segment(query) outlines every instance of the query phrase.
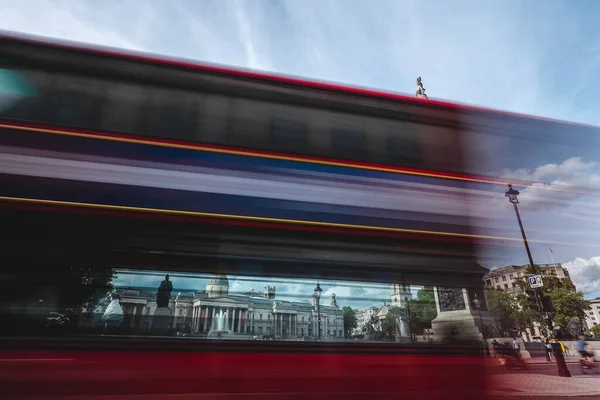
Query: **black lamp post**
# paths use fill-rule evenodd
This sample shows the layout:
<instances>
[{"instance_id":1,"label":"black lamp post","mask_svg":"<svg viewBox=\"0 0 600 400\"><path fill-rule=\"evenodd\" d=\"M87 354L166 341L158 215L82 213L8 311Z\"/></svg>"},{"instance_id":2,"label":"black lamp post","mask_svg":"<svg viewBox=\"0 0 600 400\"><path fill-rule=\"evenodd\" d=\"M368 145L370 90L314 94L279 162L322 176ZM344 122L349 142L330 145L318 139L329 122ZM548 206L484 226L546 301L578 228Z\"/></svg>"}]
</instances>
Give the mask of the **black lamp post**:
<instances>
[{"instance_id":1,"label":"black lamp post","mask_svg":"<svg viewBox=\"0 0 600 400\"><path fill-rule=\"evenodd\" d=\"M478 311L478 315L480 323L481 332L486 354L489 358L490 355L489 348L487 343L485 334L484 327L481 315L481 305L482 305L481 301L477 298L477 294L475 293L474 297L475 297L472 302Z\"/></svg>"},{"instance_id":2,"label":"black lamp post","mask_svg":"<svg viewBox=\"0 0 600 400\"><path fill-rule=\"evenodd\" d=\"M520 215L518 208L519 201L518 200L519 191L514 189L511 184L507 184L509 189L505 194L505 195L513 205L520 229L526 250L533 274L538 274L537 269L533 261L531 253ZM566 365L559 343L553 343L553 352L558 365L558 375L565 377L572 377ZM533 289L535 293L542 314L547 317L546 319L549 331L553 333L553 327L550 315L545 312L543 303L539 292L537 289Z\"/></svg>"},{"instance_id":3,"label":"black lamp post","mask_svg":"<svg viewBox=\"0 0 600 400\"><path fill-rule=\"evenodd\" d=\"M409 332L411 343L414 343L413 336L412 317L410 307L408 300L409 300L408 296L405 297L406 307L406 313L409 330Z\"/></svg>"},{"instance_id":4,"label":"black lamp post","mask_svg":"<svg viewBox=\"0 0 600 400\"><path fill-rule=\"evenodd\" d=\"M317 317L318 341L319 340L321 339L321 328L320 307L320 299L322 291L323 291L318 282L317 285L315 289L314 290L314 296L316 301Z\"/></svg>"}]
</instances>

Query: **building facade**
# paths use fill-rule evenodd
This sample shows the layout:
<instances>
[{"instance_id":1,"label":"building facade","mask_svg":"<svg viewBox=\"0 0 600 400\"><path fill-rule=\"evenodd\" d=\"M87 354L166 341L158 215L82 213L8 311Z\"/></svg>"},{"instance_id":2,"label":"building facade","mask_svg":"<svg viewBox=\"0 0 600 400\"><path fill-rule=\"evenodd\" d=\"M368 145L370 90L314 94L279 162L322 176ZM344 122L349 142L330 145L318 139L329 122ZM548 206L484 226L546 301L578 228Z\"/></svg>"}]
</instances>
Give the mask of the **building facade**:
<instances>
[{"instance_id":1,"label":"building facade","mask_svg":"<svg viewBox=\"0 0 600 400\"><path fill-rule=\"evenodd\" d=\"M593 326L597 326L600 322L600 297L590 300L591 304L591 309L586 311L586 324L589 331Z\"/></svg>"},{"instance_id":2,"label":"building facade","mask_svg":"<svg viewBox=\"0 0 600 400\"><path fill-rule=\"evenodd\" d=\"M483 277L484 284L486 289L504 290L514 292L521 292L520 288L517 285L517 280L521 279L525 276L528 265L513 265L491 270ZM553 275L560 279L567 279L572 283L568 270L560 264L542 264L537 266L542 276Z\"/></svg>"},{"instance_id":3,"label":"building facade","mask_svg":"<svg viewBox=\"0 0 600 400\"><path fill-rule=\"evenodd\" d=\"M391 284L391 294L392 306L396 306L402 308L406 306L407 300L412 299L411 289L409 285L401 284Z\"/></svg>"},{"instance_id":4,"label":"building facade","mask_svg":"<svg viewBox=\"0 0 600 400\"><path fill-rule=\"evenodd\" d=\"M179 292L171 298L169 305L172 329L178 332L187 332L197 336L205 336L214 329L217 319L224 323L223 329L234 335L264 336L280 339L287 339L309 337L317 337L317 316L316 299L301 301L277 300L275 286L266 286L262 292L252 290L245 294L229 294L229 279L224 275L213 275L208 281L204 291ZM125 318L120 326L133 332L151 333L153 319L156 309L156 290L145 290L133 288L119 288L115 291L121 295L121 305ZM343 338L344 334L343 316L334 294L330 299L320 299L321 339L332 339ZM101 316L107 305L101 305L95 314ZM100 324L98 318L89 324Z\"/></svg>"}]
</instances>

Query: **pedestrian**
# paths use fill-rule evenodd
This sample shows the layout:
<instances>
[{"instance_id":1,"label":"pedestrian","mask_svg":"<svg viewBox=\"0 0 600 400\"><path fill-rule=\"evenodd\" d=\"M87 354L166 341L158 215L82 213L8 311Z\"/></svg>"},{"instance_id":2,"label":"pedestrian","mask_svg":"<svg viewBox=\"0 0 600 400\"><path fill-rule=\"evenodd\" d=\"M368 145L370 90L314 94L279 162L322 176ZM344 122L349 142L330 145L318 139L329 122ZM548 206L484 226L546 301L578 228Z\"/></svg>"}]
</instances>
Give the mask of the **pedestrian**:
<instances>
[{"instance_id":1,"label":"pedestrian","mask_svg":"<svg viewBox=\"0 0 600 400\"><path fill-rule=\"evenodd\" d=\"M520 348L520 344L518 339L515 335L512 345L516 357L521 358Z\"/></svg>"},{"instance_id":2,"label":"pedestrian","mask_svg":"<svg viewBox=\"0 0 600 400\"><path fill-rule=\"evenodd\" d=\"M548 338L546 338L545 343L545 349L546 357L547 361L552 361L552 355L553 357L552 350L552 346Z\"/></svg>"}]
</instances>

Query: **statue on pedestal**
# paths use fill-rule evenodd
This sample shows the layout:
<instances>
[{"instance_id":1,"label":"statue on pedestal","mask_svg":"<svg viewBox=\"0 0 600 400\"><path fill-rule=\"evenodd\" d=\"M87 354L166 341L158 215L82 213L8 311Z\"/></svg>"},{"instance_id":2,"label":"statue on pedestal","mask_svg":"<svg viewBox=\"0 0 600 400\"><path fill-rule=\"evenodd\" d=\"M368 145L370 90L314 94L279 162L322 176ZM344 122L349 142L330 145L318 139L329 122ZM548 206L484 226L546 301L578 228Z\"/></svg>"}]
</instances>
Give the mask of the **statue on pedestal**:
<instances>
[{"instance_id":1,"label":"statue on pedestal","mask_svg":"<svg viewBox=\"0 0 600 400\"><path fill-rule=\"evenodd\" d=\"M158 289L156 296L157 308L169 308L169 302L171 298L171 293L173 289L172 283L169 279L169 275L167 274L164 279L161 283Z\"/></svg>"},{"instance_id":2,"label":"statue on pedestal","mask_svg":"<svg viewBox=\"0 0 600 400\"><path fill-rule=\"evenodd\" d=\"M416 95L417 97L428 98L426 94L425 95L425 90L422 83L421 77L418 77L416 82L417 84L418 89L417 87Z\"/></svg>"}]
</instances>

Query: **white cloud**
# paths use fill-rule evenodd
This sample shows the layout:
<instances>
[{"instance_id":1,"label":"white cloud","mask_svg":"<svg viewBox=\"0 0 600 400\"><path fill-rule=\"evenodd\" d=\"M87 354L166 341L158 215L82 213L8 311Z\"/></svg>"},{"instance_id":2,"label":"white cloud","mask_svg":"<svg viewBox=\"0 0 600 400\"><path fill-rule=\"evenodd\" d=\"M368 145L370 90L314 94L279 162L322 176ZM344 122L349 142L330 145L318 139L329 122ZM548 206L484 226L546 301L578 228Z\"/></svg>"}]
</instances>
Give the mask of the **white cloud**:
<instances>
[{"instance_id":1,"label":"white cloud","mask_svg":"<svg viewBox=\"0 0 600 400\"><path fill-rule=\"evenodd\" d=\"M591 293L600 291L600 256L596 256L588 259L578 257L574 260L565 263L562 265L568 269L572 279L578 290L582 291L585 293Z\"/></svg>"},{"instance_id":2,"label":"white cloud","mask_svg":"<svg viewBox=\"0 0 600 400\"><path fill-rule=\"evenodd\" d=\"M509 180L534 181L531 185L521 191L520 200L523 200L523 206L531 210L566 208L573 205L573 201L587 195L596 195L600 187L600 174L593 168L597 166L597 162L586 162L579 157L571 157L559 164L553 163L542 165L533 170L521 169L504 171L502 176Z\"/></svg>"}]
</instances>

